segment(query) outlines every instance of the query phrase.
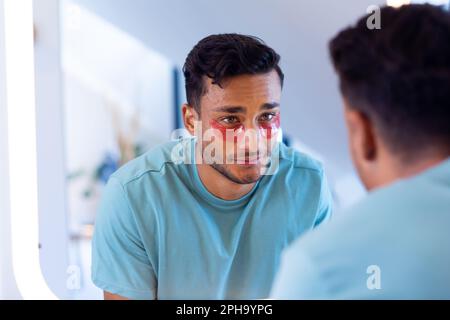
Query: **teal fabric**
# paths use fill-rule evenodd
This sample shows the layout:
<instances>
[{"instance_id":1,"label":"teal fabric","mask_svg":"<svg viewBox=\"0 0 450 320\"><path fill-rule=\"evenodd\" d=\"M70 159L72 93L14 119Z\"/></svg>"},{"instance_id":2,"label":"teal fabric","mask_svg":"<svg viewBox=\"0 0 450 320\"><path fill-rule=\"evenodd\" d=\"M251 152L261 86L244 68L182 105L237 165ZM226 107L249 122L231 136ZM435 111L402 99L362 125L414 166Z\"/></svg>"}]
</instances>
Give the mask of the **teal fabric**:
<instances>
[{"instance_id":1,"label":"teal fabric","mask_svg":"<svg viewBox=\"0 0 450 320\"><path fill-rule=\"evenodd\" d=\"M283 254L282 265L273 289L272 297L282 299L450 299L450 160L448 159L438 165L414 177L402 180L373 192L347 212L337 215L332 222L317 229L295 241Z\"/></svg>"},{"instance_id":2,"label":"teal fabric","mask_svg":"<svg viewBox=\"0 0 450 320\"><path fill-rule=\"evenodd\" d=\"M112 175L106 187L96 220L92 249L92 280L99 287L111 293L134 299L246 299L267 298L279 264L282 250L300 235L328 219L331 212L331 198L321 164L305 155L283 145L278 146L280 158L278 171L273 175L264 176L255 186L252 191L240 199L232 201L222 200L209 193L199 178L196 165L175 163L171 155L175 146L187 143L192 151L195 143L194 138L166 143L157 147L127 164Z\"/></svg>"}]
</instances>

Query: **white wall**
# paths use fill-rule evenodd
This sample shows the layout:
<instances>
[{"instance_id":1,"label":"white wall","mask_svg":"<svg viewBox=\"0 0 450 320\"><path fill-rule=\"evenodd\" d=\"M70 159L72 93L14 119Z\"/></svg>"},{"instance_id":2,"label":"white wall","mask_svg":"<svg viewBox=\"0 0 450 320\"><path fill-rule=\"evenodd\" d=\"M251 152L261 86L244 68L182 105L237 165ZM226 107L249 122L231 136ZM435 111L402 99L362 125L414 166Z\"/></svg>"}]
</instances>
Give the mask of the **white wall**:
<instances>
[{"instance_id":1,"label":"white wall","mask_svg":"<svg viewBox=\"0 0 450 320\"><path fill-rule=\"evenodd\" d=\"M71 219L71 229L76 233L78 224L92 224L101 190L101 183L92 184L91 176L108 152L119 158L118 130L135 142L143 144L145 149L168 140L174 123L172 80L173 63L110 23L83 8L73 5L71 0L62 1L62 37L64 84L65 150L66 154L67 175L82 171L86 173L68 182L69 208ZM93 185L95 194L88 198L82 197L83 191Z\"/></svg>"},{"instance_id":2,"label":"white wall","mask_svg":"<svg viewBox=\"0 0 450 320\"><path fill-rule=\"evenodd\" d=\"M0 178L0 266L0 299L19 299L20 297L14 278L12 266L11 246L10 223L9 194L8 154L7 113L5 94L6 93L5 82L5 66L4 43L3 4L3 0L0 0Z\"/></svg>"},{"instance_id":3,"label":"white wall","mask_svg":"<svg viewBox=\"0 0 450 320\"><path fill-rule=\"evenodd\" d=\"M65 171L62 96L59 19L59 0L39 0L34 2L34 15L36 32L35 53L36 112L38 177L39 213L39 239L41 246L40 254L42 272L49 286L56 295L61 298L67 297L66 282L67 276L66 271L68 267L68 237L66 215Z\"/></svg>"},{"instance_id":4,"label":"white wall","mask_svg":"<svg viewBox=\"0 0 450 320\"><path fill-rule=\"evenodd\" d=\"M38 169L39 229L39 242L43 248L40 250L41 270L52 290L60 297L65 297L65 285L67 262L67 235L65 225L64 169L62 136L60 79L58 22L59 18L58 7L58 0L40 0L35 3L35 23L39 41L35 48L36 80L36 107L38 111L36 120L37 130L36 134ZM0 251L1 255L0 290L0 297L10 299L20 299L21 295L16 287L12 263L9 197L7 127L7 112L5 96L4 36L3 1L0 1L0 32L1 36L0 41L0 177Z\"/></svg>"}]
</instances>

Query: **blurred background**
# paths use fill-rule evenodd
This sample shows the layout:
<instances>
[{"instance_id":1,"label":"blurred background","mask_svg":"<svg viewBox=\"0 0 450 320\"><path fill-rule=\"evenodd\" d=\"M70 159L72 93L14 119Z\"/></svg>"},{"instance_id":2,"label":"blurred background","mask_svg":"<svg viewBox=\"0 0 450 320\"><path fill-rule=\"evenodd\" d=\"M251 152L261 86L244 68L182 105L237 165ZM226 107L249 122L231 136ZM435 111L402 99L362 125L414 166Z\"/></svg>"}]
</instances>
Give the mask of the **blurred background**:
<instances>
[{"instance_id":1,"label":"blurred background","mask_svg":"<svg viewBox=\"0 0 450 320\"><path fill-rule=\"evenodd\" d=\"M282 56L281 64L286 76L282 102L282 129L286 143L316 157L324 163L338 212L364 196L364 191L352 167L348 152L341 102L336 79L328 57L327 43L334 34L364 14L371 5L385 5L386 1L366 0L230 0L221 2L202 0L33 0L33 73L29 74L34 83L34 90L35 114L20 114L13 119L7 96L8 88L8 65L16 55L8 56L8 0L0 0L0 254L0 299L28 298L27 292L39 294L39 286L47 285L56 297L64 299L100 299L102 294L90 281L90 244L97 206L107 179L120 166L156 145L169 140L173 131L182 126L180 117L181 105L185 102L184 81L181 69L188 53L199 40L210 34L233 32L258 36ZM36 225L25 217L21 220L14 216L14 167L12 153L31 151L28 165L35 166L36 188ZM29 241L31 250L36 250L44 284L29 276L28 281L37 281L32 289L27 289L17 268L28 259L15 252L18 244L26 246ZM32 118L35 128L31 133L35 143L35 152L13 137L27 128L12 131L14 120L21 129L22 119ZM36 239L23 230L27 228L38 230ZM392 5L399 5L409 1L387 1ZM25 177L24 185L34 182ZM426 1L443 4L449 1Z\"/></svg>"}]
</instances>

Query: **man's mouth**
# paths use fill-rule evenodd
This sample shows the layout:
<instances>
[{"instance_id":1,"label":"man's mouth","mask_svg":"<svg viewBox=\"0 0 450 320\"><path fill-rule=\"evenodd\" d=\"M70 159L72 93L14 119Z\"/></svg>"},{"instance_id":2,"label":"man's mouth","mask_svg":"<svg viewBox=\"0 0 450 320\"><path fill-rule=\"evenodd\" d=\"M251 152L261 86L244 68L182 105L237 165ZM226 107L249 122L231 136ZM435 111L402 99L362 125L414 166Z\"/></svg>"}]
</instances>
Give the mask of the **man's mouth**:
<instances>
[{"instance_id":1,"label":"man's mouth","mask_svg":"<svg viewBox=\"0 0 450 320\"><path fill-rule=\"evenodd\" d=\"M253 155L255 156L251 156L237 157L234 159L235 163L243 165L253 165L257 164L260 160L260 156L258 155Z\"/></svg>"}]
</instances>

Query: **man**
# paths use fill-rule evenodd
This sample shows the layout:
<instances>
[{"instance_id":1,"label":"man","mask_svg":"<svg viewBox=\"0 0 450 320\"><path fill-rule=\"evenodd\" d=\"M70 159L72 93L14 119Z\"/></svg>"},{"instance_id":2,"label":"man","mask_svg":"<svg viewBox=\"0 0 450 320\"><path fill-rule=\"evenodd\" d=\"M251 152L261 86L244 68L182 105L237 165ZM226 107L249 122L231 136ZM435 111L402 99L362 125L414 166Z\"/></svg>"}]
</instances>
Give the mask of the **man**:
<instances>
[{"instance_id":1,"label":"man","mask_svg":"<svg viewBox=\"0 0 450 320\"><path fill-rule=\"evenodd\" d=\"M332 222L296 241L283 255L281 268L271 295L276 298L289 299L450 299L450 69L450 14L440 8L429 5L410 5L397 9L386 7L381 9L381 30L368 30L364 17L356 25L341 32L330 43L331 56L338 74L345 103L345 114L353 160L360 177L370 193L368 197Z\"/></svg>"},{"instance_id":2,"label":"man","mask_svg":"<svg viewBox=\"0 0 450 320\"><path fill-rule=\"evenodd\" d=\"M109 179L98 214L93 242L92 279L96 285L104 290L106 299L252 299L268 297L279 262L281 250L298 236L326 220L330 214L330 195L321 165L314 160L279 143L281 89L284 76L279 64L279 55L257 38L235 34L212 35L199 42L188 55L184 68L188 103L183 106L184 123L193 138L168 143L154 149L123 167Z\"/></svg>"}]
</instances>

